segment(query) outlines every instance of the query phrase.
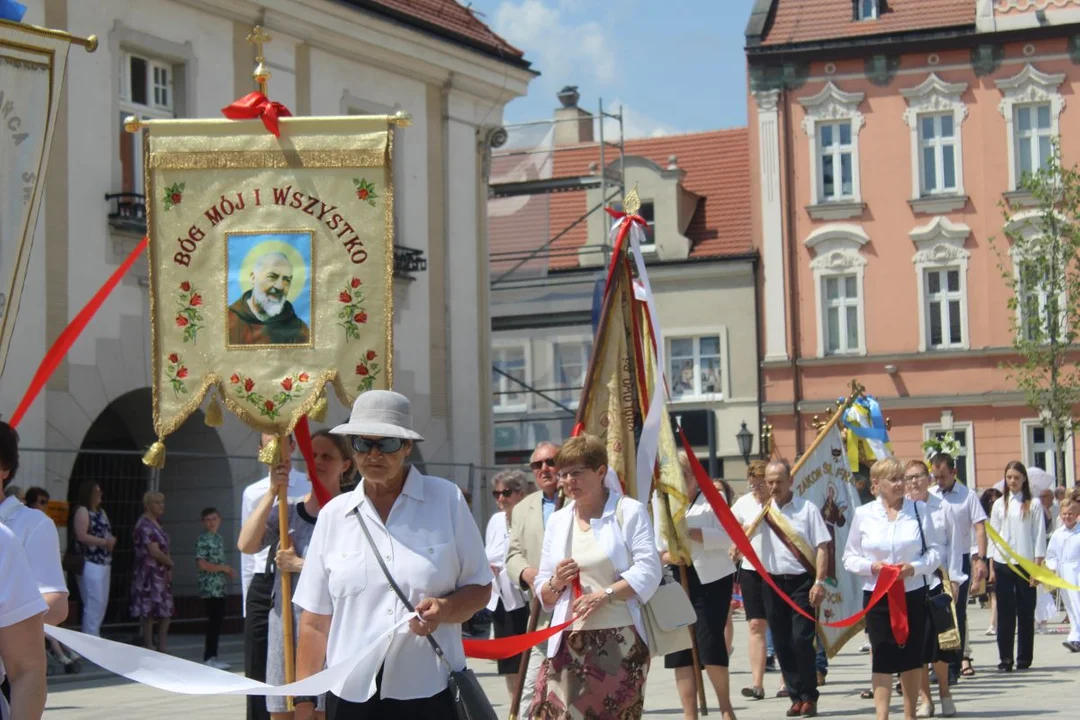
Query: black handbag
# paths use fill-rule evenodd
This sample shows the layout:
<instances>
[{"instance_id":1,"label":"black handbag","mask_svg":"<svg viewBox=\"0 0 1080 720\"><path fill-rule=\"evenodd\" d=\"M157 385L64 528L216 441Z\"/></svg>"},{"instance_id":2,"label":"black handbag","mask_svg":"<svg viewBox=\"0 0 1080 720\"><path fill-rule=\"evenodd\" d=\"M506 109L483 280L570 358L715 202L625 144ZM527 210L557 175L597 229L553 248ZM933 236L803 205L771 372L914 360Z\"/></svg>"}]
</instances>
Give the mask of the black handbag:
<instances>
[{"instance_id":1,"label":"black handbag","mask_svg":"<svg viewBox=\"0 0 1080 720\"><path fill-rule=\"evenodd\" d=\"M449 668L448 688L453 698L457 720L498 720L498 717L473 671L467 668L457 671L447 661L441 648L432 636L426 637L437 657ZM409 612L415 612L415 609L389 572L358 509L357 516L364 534L372 550L372 554L377 561L391 587Z\"/></svg>"},{"instance_id":2,"label":"black handbag","mask_svg":"<svg viewBox=\"0 0 1080 720\"><path fill-rule=\"evenodd\" d=\"M927 615L932 628L937 638L938 647L944 651L953 651L961 649L961 644L954 603L951 593L951 585L946 571L942 569L937 572L942 578L942 592L934 594L928 592L926 600ZM912 501L918 525L923 557L928 551L916 501Z\"/></svg>"}]
</instances>

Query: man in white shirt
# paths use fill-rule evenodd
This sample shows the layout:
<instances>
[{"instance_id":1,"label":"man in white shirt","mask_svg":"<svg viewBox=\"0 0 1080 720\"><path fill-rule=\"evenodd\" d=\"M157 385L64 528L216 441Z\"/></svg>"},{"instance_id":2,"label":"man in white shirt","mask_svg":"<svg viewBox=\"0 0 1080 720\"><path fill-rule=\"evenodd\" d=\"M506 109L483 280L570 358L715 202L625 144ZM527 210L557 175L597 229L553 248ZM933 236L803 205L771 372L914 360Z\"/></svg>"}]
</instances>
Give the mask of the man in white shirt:
<instances>
[{"instance_id":1,"label":"man in white shirt","mask_svg":"<svg viewBox=\"0 0 1080 720\"><path fill-rule=\"evenodd\" d=\"M48 608L38 590L21 544L7 528L0 524L0 681L6 677L10 684L11 700L10 706L0 695L0 719L34 720L40 718L44 711L46 696L46 664L44 640L44 616Z\"/></svg>"},{"instance_id":2,"label":"man in white shirt","mask_svg":"<svg viewBox=\"0 0 1080 720\"><path fill-rule=\"evenodd\" d=\"M23 546L39 591L48 607L45 619L46 624L58 625L66 619L68 611L68 591L62 566L57 529L53 521L40 510L26 507L15 496L9 496L0 505L0 522L7 526ZM19 466L18 445L18 433L8 423L0 421L0 482L6 489L14 479Z\"/></svg>"},{"instance_id":3,"label":"man in white shirt","mask_svg":"<svg viewBox=\"0 0 1080 720\"><path fill-rule=\"evenodd\" d=\"M261 681L266 679L267 638L269 615L273 602L274 573L268 562L270 548L266 548L256 554L242 554L241 572L245 622L244 633L245 659L245 673L247 677ZM290 436L288 442L288 452L283 462L275 466L271 472L277 476L288 476L288 495L290 499L304 497L311 489L310 481L305 474L294 469L290 459L295 450L295 440ZM248 486L244 491L242 499L241 526L270 488L270 474L266 477ZM269 720L265 699L258 696L248 696L248 720ZM276 436L264 434L261 438L260 448Z\"/></svg>"},{"instance_id":4,"label":"man in white shirt","mask_svg":"<svg viewBox=\"0 0 1080 720\"><path fill-rule=\"evenodd\" d=\"M778 587L806 612L812 616L825 597L824 585L828 570L827 548L831 538L819 508L806 499L793 496L790 464L783 460L774 460L767 464L765 478L771 492L771 506L756 530L762 534L760 559ZM815 656L816 623L793 610L771 587L765 586L765 607L768 625L772 632L775 651L792 704L787 716L816 717L818 696Z\"/></svg>"},{"instance_id":5,"label":"man in white shirt","mask_svg":"<svg viewBox=\"0 0 1080 720\"><path fill-rule=\"evenodd\" d=\"M974 529L979 554L973 558L969 553L963 554L961 571L965 578L959 587L955 607L962 647L966 641L967 627L967 601L972 579L979 582L988 576L987 555L987 536L985 530L986 514L975 492L956 480L955 459L944 452L930 458L931 478L934 482L929 489L931 493L942 500L948 518L955 526L955 537L960 538L969 537ZM950 684L954 683L961 674L961 663L959 656L954 663L950 663Z\"/></svg>"}]
</instances>

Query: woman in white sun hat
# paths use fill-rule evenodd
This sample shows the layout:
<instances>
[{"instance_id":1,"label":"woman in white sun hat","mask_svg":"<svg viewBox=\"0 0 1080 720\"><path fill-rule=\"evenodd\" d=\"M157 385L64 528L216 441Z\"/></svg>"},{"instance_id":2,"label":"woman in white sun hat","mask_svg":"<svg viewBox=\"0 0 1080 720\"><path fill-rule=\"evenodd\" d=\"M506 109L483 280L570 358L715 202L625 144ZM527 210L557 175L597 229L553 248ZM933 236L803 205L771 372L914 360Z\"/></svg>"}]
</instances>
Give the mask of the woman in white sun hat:
<instances>
[{"instance_id":1,"label":"woman in white sun hat","mask_svg":"<svg viewBox=\"0 0 1080 720\"><path fill-rule=\"evenodd\" d=\"M355 490L335 498L320 511L294 600L303 611L300 623L296 675L299 680L352 657L360 649L382 643L352 674L339 695L327 694L326 715L331 720L394 717L402 718L453 717L454 702L448 689L449 664L456 672L465 666L460 626L490 601L492 576L479 530L459 488L448 480L424 475L407 462L413 443L423 440L412 428L410 403L403 395L388 391L368 391L355 401L349 421L330 432L349 437L361 479ZM396 584L420 616L409 621L408 632L387 633L410 613L392 585ZM313 697L295 697L296 720L314 717ZM439 660L427 636L440 646L447 662Z\"/></svg>"}]
</instances>

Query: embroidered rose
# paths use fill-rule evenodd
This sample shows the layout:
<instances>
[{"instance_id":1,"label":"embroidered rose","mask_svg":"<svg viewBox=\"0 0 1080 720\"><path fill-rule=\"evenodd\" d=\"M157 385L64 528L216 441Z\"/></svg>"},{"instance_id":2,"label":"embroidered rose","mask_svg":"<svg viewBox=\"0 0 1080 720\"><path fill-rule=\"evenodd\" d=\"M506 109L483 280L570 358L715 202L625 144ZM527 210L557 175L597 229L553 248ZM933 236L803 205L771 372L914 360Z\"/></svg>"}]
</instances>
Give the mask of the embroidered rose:
<instances>
[{"instance_id":1,"label":"embroidered rose","mask_svg":"<svg viewBox=\"0 0 1080 720\"><path fill-rule=\"evenodd\" d=\"M267 412L272 412L275 406L273 400L267 400L264 402L264 406Z\"/></svg>"},{"instance_id":2,"label":"embroidered rose","mask_svg":"<svg viewBox=\"0 0 1080 720\"><path fill-rule=\"evenodd\" d=\"M298 377L298 381L302 383L308 382L310 378L309 374L303 371Z\"/></svg>"},{"instance_id":3,"label":"embroidered rose","mask_svg":"<svg viewBox=\"0 0 1080 720\"><path fill-rule=\"evenodd\" d=\"M351 281L351 287L354 289L359 288L362 283L360 279L356 277L354 277Z\"/></svg>"},{"instance_id":4,"label":"embroidered rose","mask_svg":"<svg viewBox=\"0 0 1080 720\"><path fill-rule=\"evenodd\" d=\"M182 366L178 368L176 375L178 379L182 379L188 377L188 368Z\"/></svg>"},{"instance_id":5,"label":"embroidered rose","mask_svg":"<svg viewBox=\"0 0 1080 720\"><path fill-rule=\"evenodd\" d=\"M366 360L370 361L374 360L377 356L376 352L372 350L368 350L366 354Z\"/></svg>"},{"instance_id":6,"label":"embroidered rose","mask_svg":"<svg viewBox=\"0 0 1080 720\"><path fill-rule=\"evenodd\" d=\"M177 205L181 203L182 197L182 193L176 192L171 194L171 198L173 205Z\"/></svg>"},{"instance_id":7,"label":"embroidered rose","mask_svg":"<svg viewBox=\"0 0 1080 720\"><path fill-rule=\"evenodd\" d=\"M244 390L250 393L253 389L255 385L254 381L250 378L246 378L244 382Z\"/></svg>"},{"instance_id":8,"label":"embroidered rose","mask_svg":"<svg viewBox=\"0 0 1080 720\"><path fill-rule=\"evenodd\" d=\"M369 373L368 367L362 363L357 365L356 370L356 374L362 376L367 376Z\"/></svg>"},{"instance_id":9,"label":"embroidered rose","mask_svg":"<svg viewBox=\"0 0 1080 720\"><path fill-rule=\"evenodd\" d=\"M281 381L281 387L287 392L291 391L293 386L293 381L292 377L287 377Z\"/></svg>"},{"instance_id":10,"label":"embroidered rose","mask_svg":"<svg viewBox=\"0 0 1080 720\"><path fill-rule=\"evenodd\" d=\"M360 324L366 323L368 317L366 312L362 311L353 316L354 321Z\"/></svg>"},{"instance_id":11,"label":"embroidered rose","mask_svg":"<svg viewBox=\"0 0 1080 720\"><path fill-rule=\"evenodd\" d=\"M202 299L201 294L195 293L191 295L189 303L192 307L196 307L202 305Z\"/></svg>"},{"instance_id":12,"label":"embroidered rose","mask_svg":"<svg viewBox=\"0 0 1080 720\"><path fill-rule=\"evenodd\" d=\"M168 356L168 358L169 362L175 364L179 361L179 357L177 353L173 353Z\"/></svg>"},{"instance_id":13,"label":"embroidered rose","mask_svg":"<svg viewBox=\"0 0 1080 720\"><path fill-rule=\"evenodd\" d=\"M230 382L233 384L237 384L240 382L240 378L237 374L233 374L230 378Z\"/></svg>"},{"instance_id":14,"label":"embroidered rose","mask_svg":"<svg viewBox=\"0 0 1080 720\"><path fill-rule=\"evenodd\" d=\"M350 293L346 291L344 291L339 294L339 298L340 302L348 304L352 302L352 297Z\"/></svg>"},{"instance_id":15,"label":"embroidered rose","mask_svg":"<svg viewBox=\"0 0 1080 720\"><path fill-rule=\"evenodd\" d=\"M180 284L180 288L184 293L191 291L191 285L189 281L185 281Z\"/></svg>"},{"instance_id":16,"label":"embroidered rose","mask_svg":"<svg viewBox=\"0 0 1080 720\"><path fill-rule=\"evenodd\" d=\"M176 325L182 328L188 326L189 322L187 318L183 316L176 316Z\"/></svg>"}]
</instances>

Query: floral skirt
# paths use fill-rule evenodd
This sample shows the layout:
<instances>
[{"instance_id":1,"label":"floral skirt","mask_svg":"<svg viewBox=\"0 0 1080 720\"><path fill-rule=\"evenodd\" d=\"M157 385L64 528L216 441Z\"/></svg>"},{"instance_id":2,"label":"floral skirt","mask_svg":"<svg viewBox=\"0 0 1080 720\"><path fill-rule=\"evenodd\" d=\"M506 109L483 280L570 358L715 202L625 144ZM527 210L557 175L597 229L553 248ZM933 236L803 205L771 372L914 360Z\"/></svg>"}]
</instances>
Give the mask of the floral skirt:
<instances>
[{"instance_id":1,"label":"floral skirt","mask_svg":"<svg viewBox=\"0 0 1080 720\"><path fill-rule=\"evenodd\" d=\"M545 660L540 670L532 705L526 716L538 720L631 720L641 718L644 704L644 688L650 664L649 650L632 626L618 628L575 631L564 634L557 655Z\"/></svg>"}]
</instances>

